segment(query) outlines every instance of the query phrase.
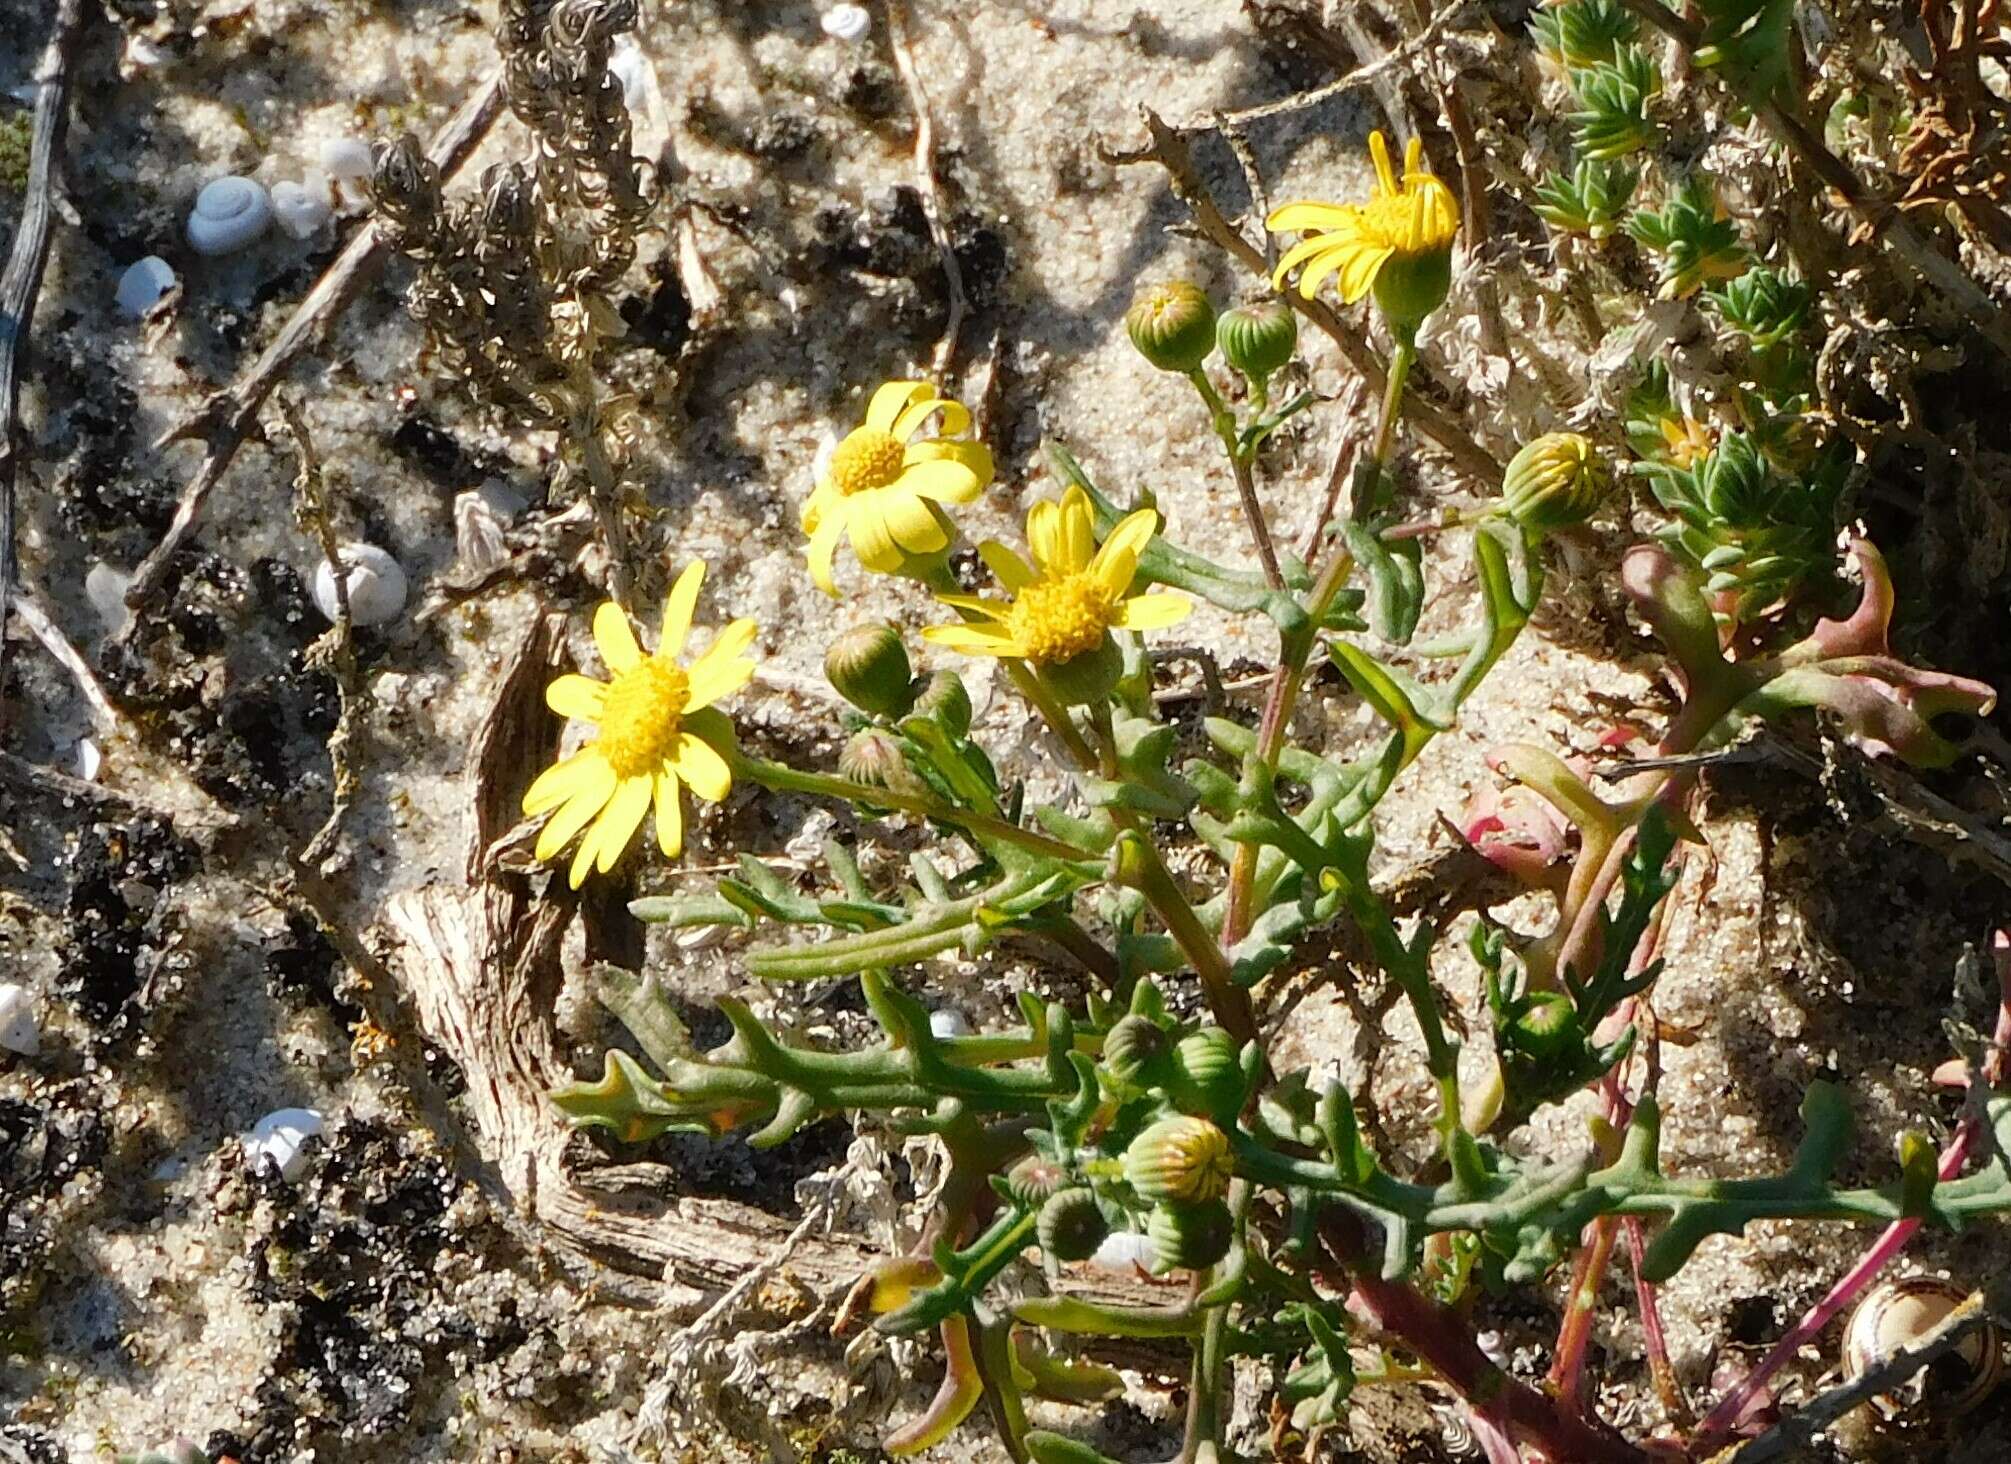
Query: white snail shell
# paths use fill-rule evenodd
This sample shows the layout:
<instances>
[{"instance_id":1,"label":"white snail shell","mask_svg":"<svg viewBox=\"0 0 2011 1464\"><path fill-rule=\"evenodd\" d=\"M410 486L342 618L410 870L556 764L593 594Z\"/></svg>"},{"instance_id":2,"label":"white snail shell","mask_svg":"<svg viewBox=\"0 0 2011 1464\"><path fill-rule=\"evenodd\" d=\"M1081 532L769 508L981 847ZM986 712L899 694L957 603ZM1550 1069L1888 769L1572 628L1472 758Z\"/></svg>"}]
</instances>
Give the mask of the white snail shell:
<instances>
[{"instance_id":1,"label":"white snail shell","mask_svg":"<svg viewBox=\"0 0 2011 1464\"><path fill-rule=\"evenodd\" d=\"M404 570L390 554L374 545L358 542L343 545L339 551L346 568L347 591L352 624L369 627L391 620L401 612L407 599L408 581ZM318 609L333 623L339 614L334 565L325 560L316 569L311 592Z\"/></svg>"},{"instance_id":2,"label":"white snail shell","mask_svg":"<svg viewBox=\"0 0 2011 1464\"><path fill-rule=\"evenodd\" d=\"M0 1047L23 1056L35 1057L40 1051L39 1024L32 995L21 985L14 983L0 984Z\"/></svg>"},{"instance_id":3,"label":"white snail shell","mask_svg":"<svg viewBox=\"0 0 2011 1464\"><path fill-rule=\"evenodd\" d=\"M938 1039L954 1038L969 1035L972 1029L969 1020L962 1011L952 1007L946 1007L930 1012L929 1023L932 1035Z\"/></svg>"},{"instance_id":4,"label":"white snail shell","mask_svg":"<svg viewBox=\"0 0 2011 1464\"><path fill-rule=\"evenodd\" d=\"M208 256L224 255L245 247L263 235L273 219L272 203L265 189L253 179L233 176L213 180L201 190L186 226L187 240L198 253Z\"/></svg>"},{"instance_id":5,"label":"white snail shell","mask_svg":"<svg viewBox=\"0 0 2011 1464\"><path fill-rule=\"evenodd\" d=\"M290 1183L306 1173L308 1158L305 1150L306 1140L323 1135L326 1123L320 1114L311 1109L289 1108L275 1111L262 1118L243 1139L246 1157L254 1168L270 1168Z\"/></svg>"},{"instance_id":6,"label":"white snail shell","mask_svg":"<svg viewBox=\"0 0 2011 1464\"><path fill-rule=\"evenodd\" d=\"M116 302L122 312L134 318L141 318L175 287L176 277L171 266L159 256L149 255L135 262L122 273L115 294Z\"/></svg>"},{"instance_id":7,"label":"white snail shell","mask_svg":"<svg viewBox=\"0 0 2011 1464\"><path fill-rule=\"evenodd\" d=\"M1889 1280L1867 1293L1850 1316L1843 1341L1846 1377L1855 1379L1932 1331L1968 1296L1964 1289L1934 1277L1915 1276ZM1952 1351L1916 1375L1901 1393L1882 1395L1872 1402L1889 1418L1918 1407L1936 1416L1951 1417L1974 1409L2004 1380L2004 1334L1988 1320L1965 1337Z\"/></svg>"},{"instance_id":8,"label":"white snail shell","mask_svg":"<svg viewBox=\"0 0 2011 1464\"><path fill-rule=\"evenodd\" d=\"M359 139L344 137L323 142L319 152L320 169L336 181L361 180L368 179L373 170L374 162L371 147Z\"/></svg>"},{"instance_id":9,"label":"white snail shell","mask_svg":"<svg viewBox=\"0 0 2011 1464\"><path fill-rule=\"evenodd\" d=\"M861 5L846 3L834 6L822 14L820 22L822 28L828 36L846 43L856 43L867 35L871 27L871 14Z\"/></svg>"},{"instance_id":10,"label":"white snail shell","mask_svg":"<svg viewBox=\"0 0 2011 1464\"><path fill-rule=\"evenodd\" d=\"M648 56L632 35L625 33L617 38L610 51L607 69L621 88L625 107L632 114L638 114L647 103L653 66Z\"/></svg>"},{"instance_id":11,"label":"white snail shell","mask_svg":"<svg viewBox=\"0 0 2011 1464\"><path fill-rule=\"evenodd\" d=\"M280 227L294 239L304 241L314 236L331 216L332 210L328 201L303 184L284 180L275 185L271 194L271 206Z\"/></svg>"}]
</instances>

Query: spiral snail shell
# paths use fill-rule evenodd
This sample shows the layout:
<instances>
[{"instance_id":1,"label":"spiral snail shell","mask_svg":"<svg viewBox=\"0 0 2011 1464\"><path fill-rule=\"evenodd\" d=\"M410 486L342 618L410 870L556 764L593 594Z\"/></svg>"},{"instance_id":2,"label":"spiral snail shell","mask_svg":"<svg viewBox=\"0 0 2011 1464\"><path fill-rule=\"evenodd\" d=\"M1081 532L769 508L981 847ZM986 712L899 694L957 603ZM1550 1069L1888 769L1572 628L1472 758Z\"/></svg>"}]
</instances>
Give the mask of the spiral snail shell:
<instances>
[{"instance_id":1,"label":"spiral snail shell","mask_svg":"<svg viewBox=\"0 0 2011 1464\"><path fill-rule=\"evenodd\" d=\"M252 179L231 175L208 183L200 192L186 226L187 241L198 253L208 256L228 254L249 245L265 233L273 218L272 203L265 189Z\"/></svg>"},{"instance_id":2,"label":"spiral snail shell","mask_svg":"<svg viewBox=\"0 0 2011 1464\"><path fill-rule=\"evenodd\" d=\"M372 626L394 619L404 607L408 591L408 577L395 559L380 547L354 541L341 547L340 556L345 564L350 616L356 626ZM311 587L312 597L324 616L333 623L339 612L335 567L325 559L317 568Z\"/></svg>"},{"instance_id":3,"label":"spiral snail shell","mask_svg":"<svg viewBox=\"0 0 2011 1464\"><path fill-rule=\"evenodd\" d=\"M1920 1341L1968 1297L1965 1289L1934 1277L1914 1276L1887 1281L1869 1292L1851 1314L1844 1337L1844 1364L1847 1377L1855 1379L1889 1359L1894 1352ZM1873 1398L1873 1405L1888 1419L1919 1409L1932 1416L1951 1417L1973 1410L2004 1380L2004 1332L1987 1320L1952 1349L1913 1377L1902 1390Z\"/></svg>"}]
</instances>

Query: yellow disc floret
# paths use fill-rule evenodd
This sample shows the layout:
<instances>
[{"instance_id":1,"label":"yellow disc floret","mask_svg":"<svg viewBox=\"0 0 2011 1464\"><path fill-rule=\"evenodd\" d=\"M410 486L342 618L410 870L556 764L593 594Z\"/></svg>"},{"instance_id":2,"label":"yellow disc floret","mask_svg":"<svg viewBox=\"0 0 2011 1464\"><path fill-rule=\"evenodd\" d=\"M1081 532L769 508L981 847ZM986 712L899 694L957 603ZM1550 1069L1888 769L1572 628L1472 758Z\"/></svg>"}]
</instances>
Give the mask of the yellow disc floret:
<instances>
[{"instance_id":1,"label":"yellow disc floret","mask_svg":"<svg viewBox=\"0 0 2011 1464\"><path fill-rule=\"evenodd\" d=\"M1098 647L1107 632L1123 594L1089 572L1085 571L1029 584L1014 602L1006 622L1025 659L1038 665L1067 661Z\"/></svg>"},{"instance_id":2,"label":"yellow disc floret","mask_svg":"<svg viewBox=\"0 0 2011 1464\"><path fill-rule=\"evenodd\" d=\"M840 496L845 497L888 486L898 479L904 466L905 445L890 433L866 425L848 434L833 453L828 470L828 482Z\"/></svg>"},{"instance_id":3,"label":"yellow disc floret","mask_svg":"<svg viewBox=\"0 0 2011 1464\"><path fill-rule=\"evenodd\" d=\"M688 695L689 679L681 669L658 657L648 657L628 671L616 674L608 688L599 739L604 756L619 778L637 777L659 765L675 745Z\"/></svg>"},{"instance_id":4,"label":"yellow disc floret","mask_svg":"<svg viewBox=\"0 0 2011 1464\"><path fill-rule=\"evenodd\" d=\"M1061 501L1037 503L1028 514L1027 533L1033 564L997 540L979 545L982 558L1013 597L1009 602L958 594L939 597L966 615L966 624L928 627L924 638L965 653L1022 660L1041 668L1052 689L1071 705L1101 698L1122 672L1122 660L1109 633L1114 629L1142 631L1167 627L1185 618L1192 606L1184 596L1135 590L1140 560L1157 532L1157 512L1146 508L1120 519L1100 546L1095 542L1092 504L1080 486L1070 488Z\"/></svg>"}]
</instances>

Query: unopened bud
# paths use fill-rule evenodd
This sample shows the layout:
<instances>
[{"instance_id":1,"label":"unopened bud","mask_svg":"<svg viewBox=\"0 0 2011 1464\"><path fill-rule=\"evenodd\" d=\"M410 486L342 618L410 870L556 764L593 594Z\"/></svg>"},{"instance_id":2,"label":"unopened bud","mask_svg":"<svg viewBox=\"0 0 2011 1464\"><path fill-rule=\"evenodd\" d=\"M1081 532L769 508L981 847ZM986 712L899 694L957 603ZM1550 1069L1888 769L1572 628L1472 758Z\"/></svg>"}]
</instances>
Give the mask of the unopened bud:
<instances>
[{"instance_id":1,"label":"unopened bud","mask_svg":"<svg viewBox=\"0 0 2011 1464\"><path fill-rule=\"evenodd\" d=\"M883 622L858 625L838 636L828 647L825 658L825 673L832 686L853 705L872 715L893 718L904 716L914 703L911 666L899 633L890 625Z\"/></svg>"},{"instance_id":2,"label":"unopened bud","mask_svg":"<svg viewBox=\"0 0 2011 1464\"><path fill-rule=\"evenodd\" d=\"M1549 433L1533 439L1515 454L1506 468L1503 481L1503 510L1526 530L1546 532L1584 522L1601 506L1611 488L1611 477L1592 440L1578 433Z\"/></svg>"},{"instance_id":3,"label":"unopened bud","mask_svg":"<svg viewBox=\"0 0 2011 1464\"><path fill-rule=\"evenodd\" d=\"M1215 347L1215 314L1204 290L1189 281L1176 281L1151 286L1139 294L1124 319L1134 347L1154 366L1169 372L1187 373L1199 367Z\"/></svg>"},{"instance_id":4,"label":"unopened bud","mask_svg":"<svg viewBox=\"0 0 2011 1464\"><path fill-rule=\"evenodd\" d=\"M1247 378L1263 381L1291 360L1298 335L1294 310L1280 300L1268 300L1252 306L1237 307L1224 313L1216 324L1216 340L1227 363Z\"/></svg>"}]
</instances>

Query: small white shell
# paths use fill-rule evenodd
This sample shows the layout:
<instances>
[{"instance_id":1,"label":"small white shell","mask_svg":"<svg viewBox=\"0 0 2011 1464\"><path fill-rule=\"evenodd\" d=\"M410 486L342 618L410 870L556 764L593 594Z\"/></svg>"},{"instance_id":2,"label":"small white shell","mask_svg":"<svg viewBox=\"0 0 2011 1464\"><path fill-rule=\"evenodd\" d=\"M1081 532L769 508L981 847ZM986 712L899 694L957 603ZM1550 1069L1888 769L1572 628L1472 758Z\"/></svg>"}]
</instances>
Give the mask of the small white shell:
<instances>
[{"instance_id":1,"label":"small white shell","mask_svg":"<svg viewBox=\"0 0 2011 1464\"><path fill-rule=\"evenodd\" d=\"M946 1007L930 1013L929 1022L932 1035L939 1039L953 1038L969 1035L972 1029L969 1020L962 1011L952 1007Z\"/></svg>"},{"instance_id":2,"label":"small white shell","mask_svg":"<svg viewBox=\"0 0 2011 1464\"><path fill-rule=\"evenodd\" d=\"M346 568L347 591L352 622L359 626L377 625L393 619L401 612L407 600L408 582L406 574L394 558L381 548L363 542L346 543L339 551ZM331 623L338 618L340 606L336 591L335 567L325 559L316 569L311 590L316 605Z\"/></svg>"},{"instance_id":3,"label":"small white shell","mask_svg":"<svg viewBox=\"0 0 2011 1464\"><path fill-rule=\"evenodd\" d=\"M864 38L871 29L871 14L861 5L846 3L834 6L822 14L820 21L822 29L828 36L846 43L856 43Z\"/></svg>"},{"instance_id":4,"label":"small white shell","mask_svg":"<svg viewBox=\"0 0 2011 1464\"><path fill-rule=\"evenodd\" d=\"M242 249L262 236L272 221L272 205L265 189L253 179L233 176L213 180L201 190L185 228L189 243L198 253L208 256L222 255Z\"/></svg>"},{"instance_id":5,"label":"small white shell","mask_svg":"<svg viewBox=\"0 0 2011 1464\"><path fill-rule=\"evenodd\" d=\"M103 753L96 740L88 736L79 740L76 750L76 776L86 782L95 782L102 767Z\"/></svg>"},{"instance_id":6,"label":"small white shell","mask_svg":"<svg viewBox=\"0 0 2011 1464\"><path fill-rule=\"evenodd\" d=\"M319 151L320 169L337 182L366 180L372 175L374 160L370 146L359 139L344 137L324 142Z\"/></svg>"},{"instance_id":7,"label":"small white shell","mask_svg":"<svg viewBox=\"0 0 2011 1464\"><path fill-rule=\"evenodd\" d=\"M271 206L281 228L294 239L303 241L313 237L330 218L332 211L330 204L303 185L289 180L275 184L271 194Z\"/></svg>"},{"instance_id":8,"label":"small white shell","mask_svg":"<svg viewBox=\"0 0 2011 1464\"><path fill-rule=\"evenodd\" d=\"M122 632L129 618L125 597L132 577L103 561L97 561L88 569L84 583L84 594L104 623L108 634L116 636Z\"/></svg>"},{"instance_id":9,"label":"small white shell","mask_svg":"<svg viewBox=\"0 0 2011 1464\"><path fill-rule=\"evenodd\" d=\"M115 300L122 312L136 319L142 317L173 289L176 283L176 275L171 266L159 256L149 255L129 266L122 274L116 289Z\"/></svg>"},{"instance_id":10,"label":"small white shell","mask_svg":"<svg viewBox=\"0 0 2011 1464\"><path fill-rule=\"evenodd\" d=\"M608 69L621 88L625 107L632 114L638 114L647 103L653 63L632 35L624 33L616 38L609 55Z\"/></svg>"},{"instance_id":11,"label":"small white shell","mask_svg":"<svg viewBox=\"0 0 2011 1464\"><path fill-rule=\"evenodd\" d=\"M1937 1277L1913 1276L1887 1281L1866 1294L1849 1317L1844 1338L1845 1376L1856 1379L1900 1349L1918 1341L1940 1324L1969 1294L1963 1289ZM1917 1374L1900 1393L1881 1395L1872 1402L1889 1418L1916 1407L1945 1418L1973 1410L2004 1380L2004 1333L1988 1321L1962 1339L1952 1352Z\"/></svg>"},{"instance_id":12,"label":"small white shell","mask_svg":"<svg viewBox=\"0 0 2011 1464\"><path fill-rule=\"evenodd\" d=\"M298 1180L306 1172L308 1157L305 1151L306 1140L320 1136L326 1129L321 1114L309 1109L287 1108L270 1113L259 1121L243 1141L247 1159L254 1168L271 1168L289 1182Z\"/></svg>"},{"instance_id":13,"label":"small white shell","mask_svg":"<svg viewBox=\"0 0 2011 1464\"><path fill-rule=\"evenodd\" d=\"M1149 1237L1141 1232L1118 1230L1108 1234L1088 1261L1092 1267L1108 1272L1127 1274L1140 1267L1149 1268L1157 1257Z\"/></svg>"},{"instance_id":14,"label":"small white shell","mask_svg":"<svg viewBox=\"0 0 2011 1464\"><path fill-rule=\"evenodd\" d=\"M31 994L21 985L14 983L0 984L0 1047L23 1056L33 1057L40 1053L39 1024Z\"/></svg>"}]
</instances>

